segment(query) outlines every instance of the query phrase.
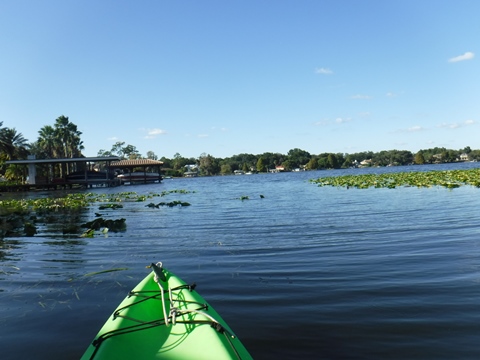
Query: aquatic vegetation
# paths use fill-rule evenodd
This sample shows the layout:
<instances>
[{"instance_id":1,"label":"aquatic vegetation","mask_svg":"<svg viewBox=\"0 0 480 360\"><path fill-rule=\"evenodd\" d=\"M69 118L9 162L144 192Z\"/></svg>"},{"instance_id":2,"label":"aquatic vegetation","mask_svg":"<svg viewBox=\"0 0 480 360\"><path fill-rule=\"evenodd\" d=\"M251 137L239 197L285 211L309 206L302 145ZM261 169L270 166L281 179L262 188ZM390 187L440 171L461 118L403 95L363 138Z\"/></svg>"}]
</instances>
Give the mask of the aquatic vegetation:
<instances>
[{"instance_id":1,"label":"aquatic vegetation","mask_svg":"<svg viewBox=\"0 0 480 360\"><path fill-rule=\"evenodd\" d=\"M79 234L81 226L98 230L98 226L109 229L114 232L126 230L125 219L115 220L102 220L102 213L94 213L97 219L92 222L91 226L80 225L79 217L82 212L96 203L101 203L98 210L115 210L123 208L126 202L143 202L156 197L164 197L170 194L188 194L193 192L185 190L171 190L158 193L138 194L134 192L123 192L110 194L90 193L74 193L61 197L50 197L31 199L13 199L0 200L0 214L2 221L0 225L0 238L11 236L33 236L41 230L42 226L63 234ZM177 206L190 206L188 202L173 201L158 203L155 207L166 206L170 207ZM84 232L82 236L88 236Z\"/></svg>"},{"instance_id":2,"label":"aquatic vegetation","mask_svg":"<svg viewBox=\"0 0 480 360\"><path fill-rule=\"evenodd\" d=\"M480 187L480 169L472 169L470 170L455 170L439 171L417 172L406 172L379 174L350 175L333 177L325 177L309 180L313 183L319 186L330 186L363 189L374 187L375 188L388 188L392 189L398 187L428 187L439 186L451 189L466 185Z\"/></svg>"},{"instance_id":3,"label":"aquatic vegetation","mask_svg":"<svg viewBox=\"0 0 480 360\"><path fill-rule=\"evenodd\" d=\"M37 229L35 225L29 222L26 222L24 225L24 231L26 235L26 236L30 237L35 235L37 233Z\"/></svg>"},{"instance_id":4,"label":"aquatic vegetation","mask_svg":"<svg viewBox=\"0 0 480 360\"><path fill-rule=\"evenodd\" d=\"M99 230L103 228L107 228L111 231L114 232L118 232L125 231L126 229L126 219L124 218L119 219L115 220L110 219L96 218L96 219L85 223L80 226L83 228L87 228L90 230Z\"/></svg>"},{"instance_id":5,"label":"aquatic vegetation","mask_svg":"<svg viewBox=\"0 0 480 360\"><path fill-rule=\"evenodd\" d=\"M147 204L146 207L153 208L153 207L158 208L162 206L172 207L177 206L190 206L191 204L187 202L175 201L174 201L166 203L167 202L161 202L157 204L151 203Z\"/></svg>"},{"instance_id":6,"label":"aquatic vegetation","mask_svg":"<svg viewBox=\"0 0 480 360\"><path fill-rule=\"evenodd\" d=\"M97 275L111 272L122 271L129 270L129 268L123 267L121 268L115 268L98 271L85 274L84 277L89 277Z\"/></svg>"},{"instance_id":7,"label":"aquatic vegetation","mask_svg":"<svg viewBox=\"0 0 480 360\"><path fill-rule=\"evenodd\" d=\"M123 208L123 205L114 203L109 203L111 204L107 204L101 205L99 206L99 210L111 209L114 210L118 209Z\"/></svg>"},{"instance_id":8,"label":"aquatic vegetation","mask_svg":"<svg viewBox=\"0 0 480 360\"><path fill-rule=\"evenodd\" d=\"M80 236L80 237L93 238L94 236L94 234L95 230L93 229L89 229L87 230L81 235Z\"/></svg>"},{"instance_id":9,"label":"aquatic vegetation","mask_svg":"<svg viewBox=\"0 0 480 360\"><path fill-rule=\"evenodd\" d=\"M238 198L234 198L237 200L242 200L242 201L246 200L250 200L250 196L246 195L244 195ZM264 199L265 197L264 195L260 194L259 197L260 199Z\"/></svg>"}]
</instances>

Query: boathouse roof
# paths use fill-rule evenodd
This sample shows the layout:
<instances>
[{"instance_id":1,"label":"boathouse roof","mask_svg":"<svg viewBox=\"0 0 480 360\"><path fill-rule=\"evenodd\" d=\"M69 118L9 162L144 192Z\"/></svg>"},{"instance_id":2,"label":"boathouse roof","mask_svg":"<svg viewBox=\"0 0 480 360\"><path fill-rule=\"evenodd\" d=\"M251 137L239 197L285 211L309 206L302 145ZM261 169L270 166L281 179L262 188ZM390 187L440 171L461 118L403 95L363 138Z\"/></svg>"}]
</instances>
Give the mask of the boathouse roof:
<instances>
[{"instance_id":1,"label":"boathouse roof","mask_svg":"<svg viewBox=\"0 0 480 360\"><path fill-rule=\"evenodd\" d=\"M132 160L123 160L112 162L111 165L113 167L127 167L146 166L160 166L164 164L162 161L155 160L149 159L136 159Z\"/></svg>"}]
</instances>

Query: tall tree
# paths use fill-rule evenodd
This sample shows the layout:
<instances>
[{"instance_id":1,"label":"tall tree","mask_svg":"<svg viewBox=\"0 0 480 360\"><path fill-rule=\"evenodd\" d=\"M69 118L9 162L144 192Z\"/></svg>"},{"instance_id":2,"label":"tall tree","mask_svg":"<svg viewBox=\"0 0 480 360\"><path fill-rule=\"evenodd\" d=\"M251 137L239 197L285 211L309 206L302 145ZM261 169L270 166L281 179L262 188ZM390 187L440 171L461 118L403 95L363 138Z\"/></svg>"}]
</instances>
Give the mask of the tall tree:
<instances>
[{"instance_id":1,"label":"tall tree","mask_svg":"<svg viewBox=\"0 0 480 360\"><path fill-rule=\"evenodd\" d=\"M222 164L220 169L220 173L223 175L227 175L232 173L231 166L228 164Z\"/></svg>"},{"instance_id":2,"label":"tall tree","mask_svg":"<svg viewBox=\"0 0 480 360\"><path fill-rule=\"evenodd\" d=\"M425 159L423 154L420 150L419 152L417 152L414 159L414 163L420 165L424 164L425 163Z\"/></svg>"},{"instance_id":3,"label":"tall tree","mask_svg":"<svg viewBox=\"0 0 480 360\"><path fill-rule=\"evenodd\" d=\"M256 168L258 172L267 172L266 167L264 163L263 157L259 157L258 162L257 160Z\"/></svg>"},{"instance_id":4,"label":"tall tree","mask_svg":"<svg viewBox=\"0 0 480 360\"><path fill-rule=\"evenodd\" d=\"M312 157L309 161L306 166L307 169L312 170L317 170L319 166L318 163L318 158L316 157Z\"/></svg>"},{"instance_id":5,"label":"tall tree","mask_svg":"<svg viewBox=\"0 0 480 360\"><path fill-rule=\"evenodd\" d=\"M81 156L81 152L84 148L83 143L80 137L82 133L78 129L76 125L69 121L69 118L62 115L56 119L54 126L55 130L55 136L58 147L58 151L61 157L70 158L77 157Z\"/></svg>"},{"instance_id":6,"label":"tall tree","mask_svg":"<svg viewBox=\"0 0 480 360\"><path fill-rule=\"evenodd\" d=\"M42 127L38 132L39 136L37 142L37 146L41 154L37 154L38 157L45 158L56 158L57 156L58 145L55 130L52 126L48 125Z\"/></svg>"},{"instance_id":7,"label":"tall tree","mask_svg":"<svg viewBox=\"0 0 480 360\"><path fill-rule=\"evenodd\" d=\"M21 133L17 132L15 128L0 128L0 150L3 154L6 160L10 160L20 158L25 158L28 154L28 142ZM2 124L0 122L0 127Z\"/></svg>"},{"instance_id":8,"label":"tall tree","mask_svg":"<svg viewBox=\"0 0 480 360\"><path fill-rule=\"evenodd\" d=\"M335 169L339 167L337 158L335 154L329 154L327 158L327 167L330 168Z\"/></svg>"},{"instance_id":9,"label":"tall tree","mask_svg":"<svg viewBox=\"0 0 480 360\"><path fill-rule=\"evenodd\" d=\"M137 159L141 158L141 156L139 152L136 148L135 146L128 144L124 149L123 147L123 151L125 155L128 159Z\"/></svg>"},{"instance_id":10,"label":"tall tree","mask_svg":"<svg viewBox=\"0 0 480 360\"><path fill-rule=\"evenodd\" d=\"M217 159L212 156L208 154L202 153L199 158L199 166L201 173L208 176L217 174L220 170L220 166Z\"/></svg>"},{"instance_id":11,"label":"tall tree","mask_svg":"<svg viewBox=\"0 0 480 360\"><path fill-rule=\"evenodd\" d=\"M290 149L287 155L292 167L299 167L302 165L306 165L310 159L311 157L310 153L306 151L302 150L298 148Z\"/></svg>"},{"instance_id":12,"label":"tall tree","mask_svg":"<svg viewBox=\"0 0 480 360\"><path fill-rule=\"evenodd\" d=\"M113 156L113 155L111 151L103 150L105 149L101 149L97 152L97 156L100 157L102 157Z\"/></svg>"},{"instance_id":13,"label":"tall tree","mask_svg":"<svg viewBox=\"0 0 480 360\"><path fill-rule=\"evenodd\" d=\"M137 159L141 158L141 156L139 152L136 148L135 146L129 144L125 146L125 142L118 141L114 144L113 144L111 149L109 153L111 154L115 154L124 160L125 159ZM153 156L155 156L154 153Z\"/></svg>"},{"instance_id":14,"label":"tall tree","mask_svg":"<svg viewBox=\"0 0 480 360\"><path fill-rule=\"evenodd\" d=\"M147 151L147 159L158 160L158 156L152 151Z\"/></svg>"}]
</instances>

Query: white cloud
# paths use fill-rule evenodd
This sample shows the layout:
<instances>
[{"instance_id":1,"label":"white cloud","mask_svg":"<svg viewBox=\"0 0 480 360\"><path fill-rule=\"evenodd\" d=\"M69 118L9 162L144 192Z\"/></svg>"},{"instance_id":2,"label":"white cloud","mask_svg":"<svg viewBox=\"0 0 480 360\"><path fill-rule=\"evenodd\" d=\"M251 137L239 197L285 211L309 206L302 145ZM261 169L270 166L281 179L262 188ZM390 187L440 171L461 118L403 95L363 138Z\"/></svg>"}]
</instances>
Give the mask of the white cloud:
<instances>
[{"instance_id":1,"label":"white cloud","mask_svg":"<svg viewBox=\"0 0 480 360\"><path fill-rule=\"evenodd\" d=\"M387 94L386 92L386 96L391 98L399 96L397 94L392 92L388 92Z\"/></svg>"},{"instance_id":2,"label":"white cloud","mask_svg":"<svg viewBox=\"0 0 480 360\"><path fill-rule=\"evenodd\" d=\"M371 99L372 97L368 95L356 94L358 95L355 95L351 96L351 99Z\"/></svg>"},{"instance_id":3,"label":"white cloud","mask_svg":"<svg viewBox=\"0 0 480 360\"><path fill-rule=\"evenodd\" d=\"M351 121L351 118L339 118L341 117L337 118L336 117L335 122L339 124L346 123Z\"/></svg>"},{"instance_id":4,"label":"white cloud","mask_svg":"<svg viewBox=\"0 0 480 360\"><path fill-rule=\"evenodd\" d=\"M448 62L454 63L457 62L461 61L470 60L474 58L474 53L472 52L467 52L462 55L457 56L449 59Z\"/></svg>"},{"instance_id":5,"label":"white cloud","mask_svg":"<svg viewBox=\"0 0 480 360\"><path fill-rule=\"evenodd\" d=\"M159 135L164 135L168 133L164 130L156 128L152 129L146 129L147 133L147 135L143 138L147 139L151 139L155 138Z\"/></svg>"},{"instance_id":6,"label":"white cloud","mask_svg":"<svg viewBox=\"0 0 480 360\"><path fill-rule=\"evenodd\" d=\"M166 134L166 131L161 129L151 129L148 131L148 135L161 135Z\"/></svg>"},{"instance_id":7,"label":"white cloud","mask_svg":"<svg viewBox=\"0 0 480 360\"><path fill-rule=\"evenodd\" d=\"M210 136L207 134L198 134L197 137L200 138L205 138Z\"/></svg>"},{"instance_id":8,"label":"white cloud","mask_svg":"<svg viewBox=\"0 0 480 360\"><path fill-rule=\"evenodd\" d=\"M116 141L114 142L119 141L119 140L120 139L114 136L112 137L110 137L106 140L112 141Z\"/></svg>"},{"instance_id":9,"label":"white cloud","mask_svg":"<svg viewBox=\"0 0 480 360\"><path fill-rule=\"evenodd\" d=\"M438 125L437 127L442 128L456 129L461 127L468 126L476 124L476 121L471 119L470 119L463 122L445 123L445 122Z\"/></svg>"},{"instance_id":10,"label":"white cloud","mask_svg":"<svg viewBox=\"0 0 480 360\"><path fill-rule=\"evenodd\" d=\"M315 73L324 75L328 75L333 74L333 71L331 69L327 68L316 68L315 71Z\"/></svg>"}]
</instances>

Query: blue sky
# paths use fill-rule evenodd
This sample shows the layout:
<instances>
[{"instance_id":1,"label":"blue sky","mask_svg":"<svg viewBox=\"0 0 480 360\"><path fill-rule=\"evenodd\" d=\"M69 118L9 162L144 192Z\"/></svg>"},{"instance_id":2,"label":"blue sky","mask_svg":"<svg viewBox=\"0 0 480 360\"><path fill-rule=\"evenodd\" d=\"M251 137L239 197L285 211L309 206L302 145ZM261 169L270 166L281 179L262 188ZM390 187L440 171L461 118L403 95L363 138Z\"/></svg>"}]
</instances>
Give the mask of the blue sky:
<instances>
[{"instance_id":1,"label":"blue sky","mask_svg":"<svg viewBox=\"0 0 480 360\"><path fill-rule=\"evenodd\" d=\"M480 150L480 20L480 0L408 0L300 0L184 1L2 0L0 4L0 119L6 127L14 127L30 141L36 141L41 126L52 125L58 116L65 115L82 130L86 156L95 156L100 149L109 149L117 140L133 145L145 156L148 150L171 159L176 152L185 157L197 157L204 153L223 158L242 153L286 152L296 147L311 153L377 151L394 149L416 151L437 146L458 149L468 146Z\"/></svg>"}]
</instances>

